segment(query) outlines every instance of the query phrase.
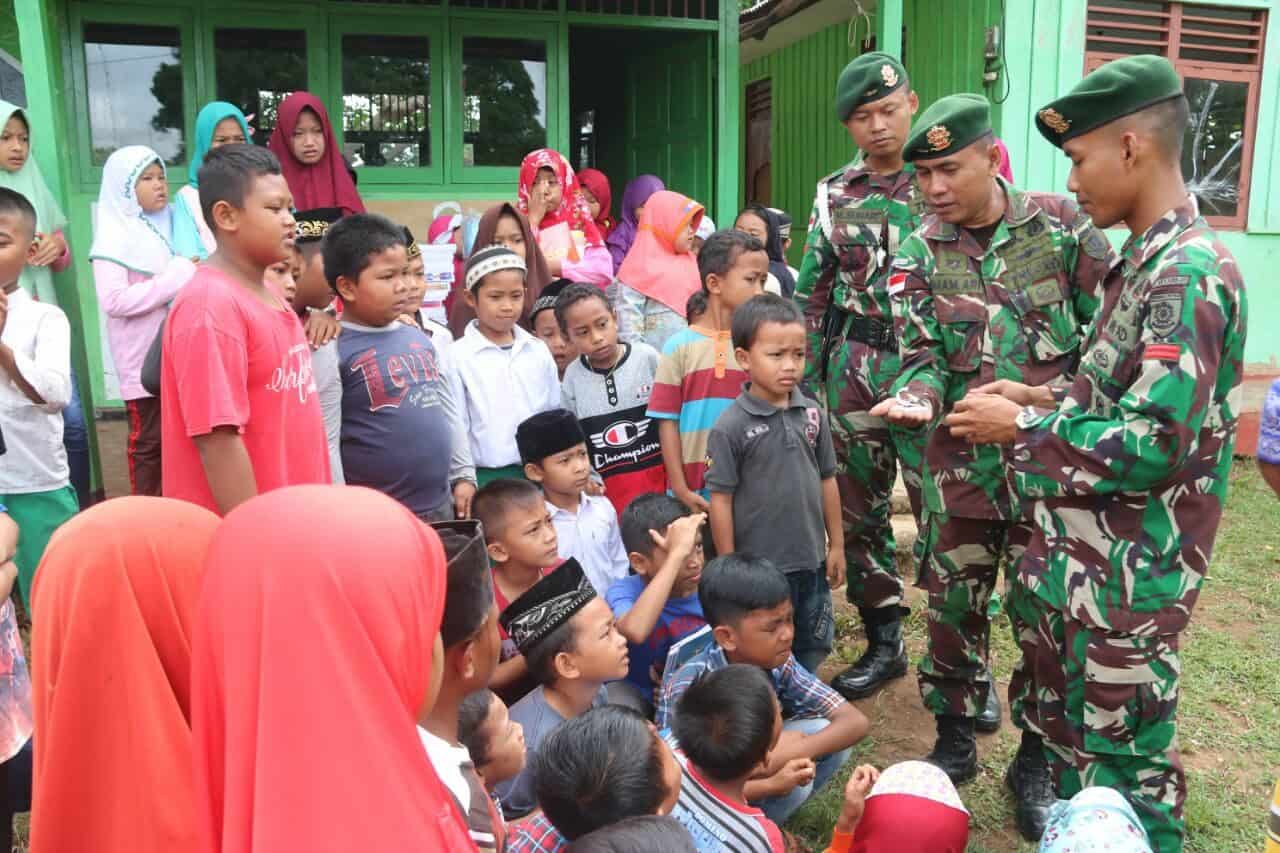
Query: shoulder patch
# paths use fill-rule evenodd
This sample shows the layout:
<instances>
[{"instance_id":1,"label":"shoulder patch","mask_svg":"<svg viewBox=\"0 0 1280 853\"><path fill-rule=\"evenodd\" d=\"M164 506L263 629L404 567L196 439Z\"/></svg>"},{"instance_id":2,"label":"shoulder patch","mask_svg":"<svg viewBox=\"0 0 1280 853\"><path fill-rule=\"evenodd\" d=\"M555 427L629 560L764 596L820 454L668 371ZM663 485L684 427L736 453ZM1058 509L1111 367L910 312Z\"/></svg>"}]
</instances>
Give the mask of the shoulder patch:
<instances>
[{"instance_id":1,"label":"shoulder patch","mask_svg":"<svg viewBox=\"0 0 1280 853\"><path fill-rule=\"evenodd\" d=\"M1160 338L1167 338L1177 329L1181 321L1183 306L1184 295L1181 289L1173 289L1161 290L1157 289L1152 292L1149 298L1149 324L1153 333Z\"/></svg>"}]
</instances>

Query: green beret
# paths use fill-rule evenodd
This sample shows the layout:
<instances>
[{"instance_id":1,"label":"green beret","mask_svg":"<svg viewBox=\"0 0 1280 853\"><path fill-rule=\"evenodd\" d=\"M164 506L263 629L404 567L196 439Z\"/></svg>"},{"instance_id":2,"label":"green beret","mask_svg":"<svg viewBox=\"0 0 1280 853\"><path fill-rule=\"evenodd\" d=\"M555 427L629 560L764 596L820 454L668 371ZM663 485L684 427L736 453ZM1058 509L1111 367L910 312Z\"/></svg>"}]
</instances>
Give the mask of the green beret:
<instances>
[{"instance_id":1,"label":"green beret","mask_svg":"<svg viewBox=\"0 0 1280 853\"><path fill-rule=\"evenodd\" d=\"M906 161L931 159L948 156L961 150L991 131L989 100L981 95L962 93L944 97L932 104L916 121L904 144L903 157Z\"/></svg>"},{"instance_id":2,"label":"green beret","mask_svg":"<svg viewBox=\"0 0 1280 853\"><path fill-rule=\"evenodd\" d=\"M1155 104L1183 94L1182 85L1172 64L1163 57L1151 55L1135 55L1107 62L1083 78L1070 92L1045 106L1036 114L1036 125L1042 135L1054 146L1061 147L1066 141Z\"/></svg>"},{"instance_id":3,"label":"green beret","mask_svg":"<svg viewBox=\"0 0 1280 853\"><path fill-rule=\"evenodd\" d=\"M907 75L905 69L897 59L885 53L873 52L864 54L852 60L840 74L836 86L835 107L838 119L843 123L859 106L884 98L907 84Z\"/></svg>"}]
</instances>

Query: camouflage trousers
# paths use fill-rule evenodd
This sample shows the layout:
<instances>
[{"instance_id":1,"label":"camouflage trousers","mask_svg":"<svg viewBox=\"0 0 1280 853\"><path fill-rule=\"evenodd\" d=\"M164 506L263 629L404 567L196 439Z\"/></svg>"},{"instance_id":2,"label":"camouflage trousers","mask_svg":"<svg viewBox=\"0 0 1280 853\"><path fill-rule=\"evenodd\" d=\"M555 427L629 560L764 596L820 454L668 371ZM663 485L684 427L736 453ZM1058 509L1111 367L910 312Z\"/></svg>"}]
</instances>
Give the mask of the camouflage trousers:
<instances>
[{"instance_id":1,"label":"camouflage trousers","mask_svg":"<svg viewBox=\"0 0 1280 853\"><path fill-rule=\"evenodd\" d=\"M896 356L887 355L859 342L851 342L835 349L823 398L828 411L837 461L836 478L841 498L847 569L847 595L850 603L865 610L901 604L903 597L903 583L897 568L897 549L890 520L893 489L900 466L912 510L919 526L921 515L921 471L923 452L923 432L891 428L884 419L870 416L867 411L879 401L879 394L871 389L886 386L897 366ZM919 550L914 561L919 565Z\"/></svg>"},{"instance_id":2,"label":"camouflage trousers","mask_svg":"<svg viewBox=\"0 0 1280 853\"><path fill-rule=\"evenodd\" d=\"M1186 783L1176 744L1176 715L1180 666L1178 635L1140 637L1111 633L1073 619L1019 583L1011 588L1008 605L1026 668L1021 689L1014 713L1023 715L1027 728L1042 735L1060 797L1069 798L1087 786L1103 786L1117 789L1131 801L1157 852L1176 853L1184 847Z\"/></svg>"},{"instance_id":3,"label":"camouflage trousers","mask_svg":"<svg viewBox=\"0 0 1280 853\"><path fill-rule=\"evenodd\" d=\"M925 535L928 553L923 585L928 595L927 651L919 666L919 684L925 707L934 714L975 717L984 705L991 686L987 669L990 627L987 607L998 580L1001 564L1005 566L1006 578L1014 578L1013 570L1036 530L1031 523L968 518L930 512ZM1015 710L1014 723L1021 725Z\"/></svg>"}]
</instances>

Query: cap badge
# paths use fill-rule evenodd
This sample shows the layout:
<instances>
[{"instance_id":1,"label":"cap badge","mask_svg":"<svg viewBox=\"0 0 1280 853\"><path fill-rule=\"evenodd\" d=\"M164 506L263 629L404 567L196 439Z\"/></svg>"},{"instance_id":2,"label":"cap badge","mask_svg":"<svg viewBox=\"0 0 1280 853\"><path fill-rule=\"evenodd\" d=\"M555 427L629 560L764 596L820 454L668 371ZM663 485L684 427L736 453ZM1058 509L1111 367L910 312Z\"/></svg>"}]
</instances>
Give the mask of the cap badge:
<instances>
[{"instance_id":1,"label":"cap badge","mask_svg":"<svg viewBox=\"0 0 1280 853\"><path fill-rule=\"evenodd\" d=\"M1045 125L1057 134L1063 134L1070 128L1071 122L1053 108L1044 108L1037 115Z\"/></svg>"},{"instance_id":2,"label":"cap badge","mask_svg":"<svg viewBox=\"0 0 1280 853\"><path fill-rule=\"evenodd\" d=\"M892 65L886 63L881 66L880 73L886 87L893 87L898 85L899 79L897 72Z\"/></svg>"},{"instance_id":3,"label":"cap badge","mask_svg":"<svg viewBox=\"0 0 1280 853\"><path fill-rule=\"evenodd\" d=\"M932 126L927 132L926 137L932 151L937 152L945 150L952 145L952 137L950 131L942 124Z\"/></svg>"}]
</instances>

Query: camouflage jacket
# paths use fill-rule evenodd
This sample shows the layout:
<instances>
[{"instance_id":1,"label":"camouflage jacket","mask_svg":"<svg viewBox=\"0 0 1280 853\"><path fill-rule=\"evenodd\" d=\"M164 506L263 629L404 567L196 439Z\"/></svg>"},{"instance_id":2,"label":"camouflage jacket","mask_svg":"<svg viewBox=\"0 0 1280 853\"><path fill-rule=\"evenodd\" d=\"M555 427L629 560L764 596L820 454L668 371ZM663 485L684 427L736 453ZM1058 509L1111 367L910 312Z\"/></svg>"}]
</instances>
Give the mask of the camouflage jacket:
<instances>
[{"instance_id":1,"label":"camouflage jacket","mask_svg":"<svg viewBox=\"0 0 1280 853\"><path fill-rule=\"evenodd\" d=\"M1106 238L1071 200L1059 195L1019 191L1003 182L1008 204L986 251L968 231L931 216L905 241L894 261L888 289L893 293L902 367L892 390L907 389L930 402L938 419L972 388L1002 378L1033 385L1064 384L1077 368L1081 333L1096 311L1101 284L1114 253ZM974 445L952 436L949 428L935 420L925 451L924 508L969 518L1018 519L1023 513L1009 486L1003 448L992 445Z\"/></svg>"},{"instance_id":2,"label":"camouflage jacket","mask_svg":"<svg viewBox=\"0 0 1280 853\"><path fill-rule=\"evenodd\" d=\"M808 358L806 362L806 381L813 384L818 376L824 318L831 302L850 313L892 322L891 304L885 288L889 263L903 239L919 226L925 207L910 165L894 176L884 176L870 170L858 159L820 181L809 223L807 240L794 296L805 317L808 334ZM898 368L894 353L882 353L882 357L892 360L883 371L893 376Z\"/></svg>"},{"instance_id":3,"label":"camouflage jacket","mask_svg":"<svg viewBox=\"0 0 1280 853\"><path fill-rule=\"evenodd\" d=\"M1205 577L1225 496L1240 407L1247 310L1244 285L1235 260L1198 213L1194 199L1190 198L1128 244L1104 284L1103 305L1085 343L1079 372L1057 411L1023 410L1011 458L1016 489L1031 500L1039 531L1018 571L1027 586L1080 622L1130 635L1169 635L1185 628Z\"/></svg>"}]
</instances>

